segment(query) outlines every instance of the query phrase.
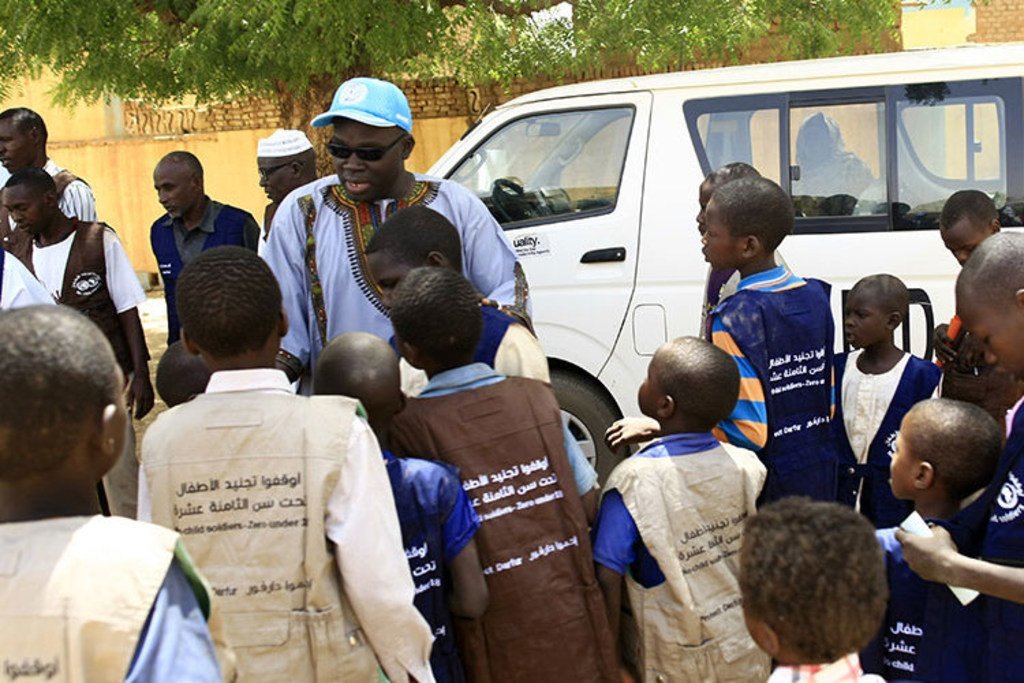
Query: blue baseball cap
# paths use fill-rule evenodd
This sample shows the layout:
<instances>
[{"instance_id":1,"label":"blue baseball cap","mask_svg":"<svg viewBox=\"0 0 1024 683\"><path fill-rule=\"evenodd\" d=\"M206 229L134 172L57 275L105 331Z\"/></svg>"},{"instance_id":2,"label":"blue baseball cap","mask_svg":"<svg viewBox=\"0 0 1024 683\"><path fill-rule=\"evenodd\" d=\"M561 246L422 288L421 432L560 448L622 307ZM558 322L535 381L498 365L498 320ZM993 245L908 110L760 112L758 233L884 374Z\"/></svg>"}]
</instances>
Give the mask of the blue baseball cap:
<instances>
[{"instance_id":1,"label":"blue baseball cap","mask_svg":"<svg viewBox=\"0 0 1024 683\"><path fill-rule=\"evenodd\" d=\"M333 124L335 119L344 118L375 127L398 127L409 133L412 133L412 116L406 97L398 87L387 81L365 77L358 77L345 81L336 92L329 110L315 117L310 124L314 127L323 127Z\"/></svg>"}]
</instances>

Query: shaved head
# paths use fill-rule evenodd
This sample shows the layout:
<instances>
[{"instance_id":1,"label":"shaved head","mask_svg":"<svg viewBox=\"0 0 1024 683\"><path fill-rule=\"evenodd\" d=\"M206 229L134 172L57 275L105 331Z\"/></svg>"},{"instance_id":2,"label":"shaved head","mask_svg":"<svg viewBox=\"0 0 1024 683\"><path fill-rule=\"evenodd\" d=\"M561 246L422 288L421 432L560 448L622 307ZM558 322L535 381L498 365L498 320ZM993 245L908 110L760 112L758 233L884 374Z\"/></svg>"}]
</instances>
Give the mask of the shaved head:
<instances>
[{"instance_id":1,"label":"shaved head","mask_svg":"<svg viewBox=\"0 0 1024 683\"><path fill-rule=\"evenodd\" d=\"M906 286L900 279L888 274L878 274L863 278L856 283L850 293L851 298L855 294L886 312L899 312L905 319L909 306L909 293Z\"/></svg>"},{"instance_id":2,"label":"shaved head","mask_svg":"<svg viewBox=\"0 0 1024 683\"><path fill-rule=\"evenodd\" d=\"M401 407L402 400L398 353L383 339L365 332L352 332L338 336L330 341L318 358L314 376L314 393L321 395L343 395L358 399L368 412L371 423L377 432L378 425L386 424Z\"/></svg>"},{"instance_id":3,"label":"shaved head","mask_svg":"<svg viewBox=\"0 0 1024 683\"><path fill-rule=\"evenodd\" d=\"M958 307L964 302L979 303L983 301L998 305L1002 302L1010 302L1024 285L1024 235L1012 233L999 233L988 238L977 248L965 264L958 278L956 287Z\"/></svg>"}]
</instances>

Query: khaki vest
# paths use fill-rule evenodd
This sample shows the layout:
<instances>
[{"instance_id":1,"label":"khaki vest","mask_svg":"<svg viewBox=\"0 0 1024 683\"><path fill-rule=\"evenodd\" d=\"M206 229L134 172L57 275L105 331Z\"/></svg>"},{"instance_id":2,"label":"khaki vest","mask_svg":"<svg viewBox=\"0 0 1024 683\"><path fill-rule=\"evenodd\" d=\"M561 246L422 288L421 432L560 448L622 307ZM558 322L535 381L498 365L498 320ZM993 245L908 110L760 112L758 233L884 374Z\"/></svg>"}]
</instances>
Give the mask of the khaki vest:
<instances>
[{"instance_id":1,"label":"khaki vest","mask_svg":"<svg viewBox=\"0 0 1024 683\"><path fill-rule=\"evenodd\" d=\"M0 525L0 681L43 681L74 683L89 681L123 681L129 669L142 630L172 560L179 535L162 528L117 517L76 517Z\"/></svg>"},{"instance_id":2,"label":"khaki vest","mask_svg":"<svg viewBox=\"0 0 1024 683\"><path fill-rule=\"evenodd\" d=\"M84 314L102 330L113 348L116 358L126 375L134 370L130 348L108 289L106 277L106 260L103 241L105 231L110 228L102 223L86 223L73 219L74 235L64 275L59 303L75 309ZM33 258L34 242L32 235L25 230L16 230L5 241L5 248L16 257L34 274Z\"/></svg>"},{"instance_id":3,"label":"khaki vest","mask_svg":"<svg viewBox=\"0 0 1024 683\"><path fill-rule=\"evenodd\" d=\"M713 681L762 682L769 676L769 657L760 651L748 634L743 617L738 580L739 553L744 519L755 512L755 502L766 478L765 467L752 452L721 447L705 452L673 457L635 457L621 463L610 476L605 490L618 489L640 532L644 544L667 579L663 584L648 590L627 575L626 580L634 622L624 626L624 658L642 672L642 679L651 683Z\"/></svg>"},{"instance_id":4,"label":"khaki vest","mask_svg":"<svg viewBox=\"0 0 1024 683\"><path fill-rule=\"evenodd\" d=\"M458 467L465 488L483 522L475 538L490 594L489 607L480 620L457 620L457 636L468 679L475 683L539 683L569 681L601 682L618 680L603 601L596 581L586 520L563 443L560 410L550 387L536 380L509 378L496 384L439 397L411 399L392 424L392 445L396 452L440 460Z\"/></svg>"},{"instance_id":5,"label":"khaki vest","mask_svg":"<svg viewBox=\"0 0 1024 683\"><path fill-rule=\"evenodd\" d=\"M347 453L356 402L343 397L306 397L258 392L204 394L161 415L144 436L143 465L152 501L152 521L177 530L218 598L227 641L235 651L241 682L377 682L377 664L344 594L331 544L325 535L324 520L328 500L338 484L340 466Z\"/></svg>"}]
</instances>

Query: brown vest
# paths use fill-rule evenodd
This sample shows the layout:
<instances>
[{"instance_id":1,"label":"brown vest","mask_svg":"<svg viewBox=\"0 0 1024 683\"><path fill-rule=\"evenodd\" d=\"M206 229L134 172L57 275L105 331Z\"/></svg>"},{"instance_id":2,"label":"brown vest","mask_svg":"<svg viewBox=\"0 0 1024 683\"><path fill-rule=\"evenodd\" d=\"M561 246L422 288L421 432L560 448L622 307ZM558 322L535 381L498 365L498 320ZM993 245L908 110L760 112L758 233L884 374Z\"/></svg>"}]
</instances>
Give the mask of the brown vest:
<instances>
[{"instance_id":1,"label":"brown vest","mask_svg":"<svg viewBox=\"0 0 1024 683\"><path fill-rule=\"evenodd\" d=\"M476 539L490 595L488 610L479 620L458 620L460 652L470 681L480 683L583 681L594 682L618 680L610 634L595 573L586 520L563 443L560 409L550 387L536 380L509 378L496 384L439 397L411 399L392 425L393 445L398 454L438 459L459 468L464 487L483 522Z\"/></svg>"},{"instance_id":2,"label":"brown vest","mask_svg":"<svg viewBox=\"0 0 1024 683\"><path fill-rule=\"evenodd\" d=\"M75 309L84 314L102 330L111 344L119 363L126 374L132 372L134 367L129 346L107 286L105 254L103 245L104 231L110 228L102 223L84 223L72 218L74 228L74 237L65 271L59 303ZM4 244L6 249L15 256L35 275L32 258L35 243L32 237L26 230L18 230L10 234Z\"/></svg>"},{"instance_id":3,"label":"brown vest","mask_svg":"<svg viewBox=\"0 0 1024 683\"><path fill-rule=\"evenodd\" d=\"M9 213L3 203L3 190L0 188L0 241L6 249L10 237L14 231L11 226ZM58 201L62 198L65 189L73 182L80 179L65 169L52 177L56 185Z\"/></svg>"}]
</instances>

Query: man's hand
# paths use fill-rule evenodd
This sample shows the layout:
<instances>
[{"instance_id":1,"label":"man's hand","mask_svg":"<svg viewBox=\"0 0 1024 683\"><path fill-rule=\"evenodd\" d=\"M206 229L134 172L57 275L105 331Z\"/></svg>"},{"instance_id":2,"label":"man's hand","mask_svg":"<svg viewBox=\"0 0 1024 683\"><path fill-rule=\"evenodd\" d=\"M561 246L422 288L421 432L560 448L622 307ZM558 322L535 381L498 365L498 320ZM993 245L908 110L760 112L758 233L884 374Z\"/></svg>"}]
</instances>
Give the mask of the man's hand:
<instances>
[{"instance_id":1,"label":"man's hand","mask_svg":"<svg viewBox=\"0 0 1024 683\"><path fill-rule=\"evenodd\" d=\"M952 573L954 564L959 555L957 548L947 530L940 526L931 526L933 536L927 537L910 534L900 529L896 531L896 539L901 543L904 558L914 572L926 580L948 584L953 582Z\"/></svg>"},{"instance_id":2,"label":"man's hand","mask_svg":"<svg viewBox=\"0 0 1024 683\"><path fill-rule=\"evenodd\" d=\"M616 450L623 446L630 445L650 440L660 435L660 425L656 420L646 417L625 417L612 424L605 433L605 441L609 448Z\"/></svg>"},{"instance_id":3,"label":"man's hand","mask_svg":"<svg viewBox=\"0 0 1024 683\"><path fill-rule=\"evenodd\" d=\"M935 327L934 334L933 344L936 357L943 365L956 362L957 357L957 352L954 346L954 341L948 337L949 324L941 324Z\"/></svg>"},{"instance_id":4,"label":"man's hand","mask_svg":"<svg viewBox=\"0 0 1024 683\"><path fill-rule=\"evenodd\" d=\"M154 391L149 377L148 372L136 372L126 391L126 403L130 415L134 409L134 415L135 419L141 419L150 412L154 404Z\"/></svg>"}]
</instances>

